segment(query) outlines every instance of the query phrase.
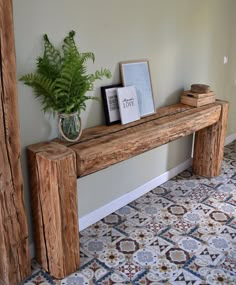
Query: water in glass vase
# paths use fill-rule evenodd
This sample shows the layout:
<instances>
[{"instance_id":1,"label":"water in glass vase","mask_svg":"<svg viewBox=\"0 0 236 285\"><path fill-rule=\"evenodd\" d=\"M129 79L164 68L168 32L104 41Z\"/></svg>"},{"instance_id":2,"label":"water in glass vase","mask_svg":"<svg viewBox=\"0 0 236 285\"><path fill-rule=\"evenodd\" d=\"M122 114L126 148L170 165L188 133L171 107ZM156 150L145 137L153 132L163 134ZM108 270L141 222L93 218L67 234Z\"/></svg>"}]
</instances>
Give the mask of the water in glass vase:
<instances>
[{"instance_id":1,"label":"water in glass vase","mask_svg":"<svg viewBox=\"0 0 236 285\"><path fill-rule=\"evenodd\" d=\"M58 114L58 133L59 139L66 141L72 142L76 142L78 141L80 137L82 132L81 119L78 112L76 112L72 114Z\"/></svg>"}]
</instances>

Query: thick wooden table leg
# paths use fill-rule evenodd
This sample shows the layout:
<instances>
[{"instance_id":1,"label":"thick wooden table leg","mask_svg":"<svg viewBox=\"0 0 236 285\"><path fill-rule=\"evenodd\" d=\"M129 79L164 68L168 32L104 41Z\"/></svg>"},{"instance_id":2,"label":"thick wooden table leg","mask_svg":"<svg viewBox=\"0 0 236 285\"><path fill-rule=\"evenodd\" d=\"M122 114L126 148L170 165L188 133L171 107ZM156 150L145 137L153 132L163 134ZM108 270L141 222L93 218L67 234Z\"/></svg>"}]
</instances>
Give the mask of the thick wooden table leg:
<instances>
[{"instance_id":1,"label":"thick wooden table leg","mask_svg":"<svg viewBox=\"0 0 236 285\"><path fill-rule=\"evenodd\" d=\"M30 174L31 194L31 204L33 216L35 249L36 253L36 258L45 270L56 278L62 278L75 271L79 266L79 241L78 218L76 187L77 180L76 171L76 160L74 152L68 148L53 142L31 146L28 149L28 157Z\"/></svg>"},{"instance_id":2,"label":"thick wooden table leg","mask_svg":"<svg viewBox=\"0 0 236 285\"><path fill-rule=\"evenodd\" d=\"M193 172L200 175L207 177L214 177L220 175L223 157L225 139L227 123L229 105L227 102L219 101L221 105L221 114L220 118L218 122L206 128L200 130L195 133L194 155L193 158Z\"/></svg>"}]
</instances>

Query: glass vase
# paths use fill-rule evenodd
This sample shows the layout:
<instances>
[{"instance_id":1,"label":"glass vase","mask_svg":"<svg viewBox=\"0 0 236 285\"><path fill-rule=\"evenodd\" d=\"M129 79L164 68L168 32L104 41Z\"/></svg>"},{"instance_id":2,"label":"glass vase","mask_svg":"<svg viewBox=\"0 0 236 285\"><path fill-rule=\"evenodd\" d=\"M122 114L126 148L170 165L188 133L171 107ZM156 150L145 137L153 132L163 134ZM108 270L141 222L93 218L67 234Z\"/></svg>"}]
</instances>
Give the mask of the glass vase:
<instances>
[{"instance_id":1,"label":"glass vase","mask_svg":"<svg viewBox=\"0 0 236 285\"><path fill-rule=\"evenodd\" d=\"M59 139L66 141L72 142L76 142L78 141L80 137L82 132L81 119L78 112L74 112L76 113L68 114L58 114L58 133Z\"/></svg>"}]
</instances>

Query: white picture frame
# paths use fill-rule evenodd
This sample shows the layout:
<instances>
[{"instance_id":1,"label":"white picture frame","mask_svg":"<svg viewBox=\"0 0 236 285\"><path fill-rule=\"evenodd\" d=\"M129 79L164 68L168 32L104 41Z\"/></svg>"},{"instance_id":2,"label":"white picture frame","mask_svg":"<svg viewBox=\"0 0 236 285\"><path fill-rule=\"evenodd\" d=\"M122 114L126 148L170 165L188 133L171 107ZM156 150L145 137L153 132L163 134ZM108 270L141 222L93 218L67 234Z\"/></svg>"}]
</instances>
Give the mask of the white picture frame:
<instances>
[{"instance_id":1,"label":"white picture frame","mask_svg":"<svg viewBox=\"0 0 236 285\"><path fill-rule=\"evenodd\" d=\"M121 78L123 86L135 86L139 104L140 114L141 117L147 116L155 113L155 105L154 103L152 87L150 73L149 64L148 60L141 60L137 61L120 62L120 68Z\"/></svg>"},{"instance_id":2,"label":"white picture frame","mask_svg":"<svg viewBox=\"0 0 236 285\"><path fill-rule=\"evenodd\" d=\"M137 96L135 87L134 86L130 86L128 87L118 88L117 91L118 100L120 112L121 122L122 124L126 124L140 119L140 114Z\"/></svg>"}]
</instances>

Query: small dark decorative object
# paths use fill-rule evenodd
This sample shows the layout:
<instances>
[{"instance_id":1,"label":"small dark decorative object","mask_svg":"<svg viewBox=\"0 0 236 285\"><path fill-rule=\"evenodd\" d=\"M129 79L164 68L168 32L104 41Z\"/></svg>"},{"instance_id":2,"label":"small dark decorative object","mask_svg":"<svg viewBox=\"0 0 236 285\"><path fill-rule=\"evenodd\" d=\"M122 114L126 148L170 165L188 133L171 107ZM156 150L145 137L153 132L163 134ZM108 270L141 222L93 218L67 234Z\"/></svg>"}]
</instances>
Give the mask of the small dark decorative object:
<instances>
[{"instance_id":1,"label":"small dark decorative object","mask_svg":"<svg viewBox=\"0 0 236 285\"><path fill-rule=\"evenodd\" d=\"M211 91L210 88L210 86L209 85L201 84L192 84L191 87L191 92L196 93L207 93Z\"/></svg>"}]
</instances>

